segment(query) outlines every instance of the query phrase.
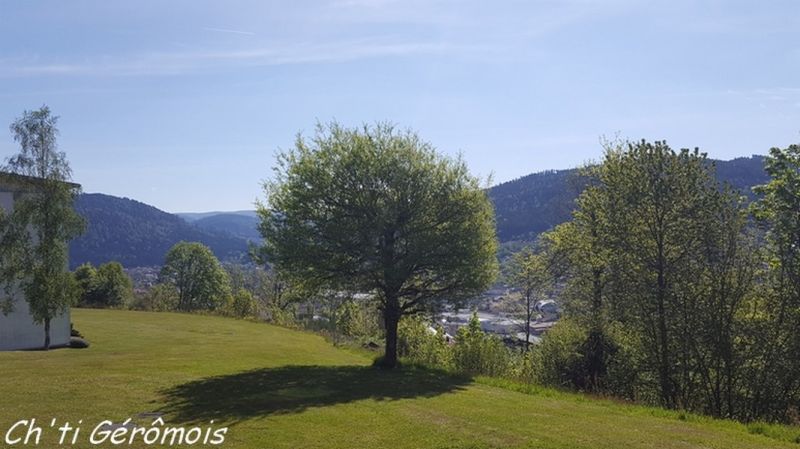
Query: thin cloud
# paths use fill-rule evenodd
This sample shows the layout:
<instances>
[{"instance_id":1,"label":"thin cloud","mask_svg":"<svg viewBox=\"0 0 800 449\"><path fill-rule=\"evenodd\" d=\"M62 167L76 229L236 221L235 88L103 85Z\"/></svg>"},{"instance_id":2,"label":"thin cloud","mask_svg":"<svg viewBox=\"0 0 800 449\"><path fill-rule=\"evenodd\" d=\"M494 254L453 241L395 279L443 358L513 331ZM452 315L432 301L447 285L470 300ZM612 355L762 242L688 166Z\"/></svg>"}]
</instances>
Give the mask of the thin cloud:
<instances>
[{"instance_id":1,"label":"thin cloud","mask_svg":"<svg viewBox=\"0 0 800 449\"><path fill-rule=\"evenodd\" d=\"M242 35L253 36L257 34L254 32L239 30L219 28L205 27L202 30L206 31L222 33Z\"/></svg>"},{"instance_id":2,"label":"thin cloud","mask_svg":"<svg viewBox=\"0 0 800 449\"><path fill-rule=\"evenodd\" d=\"M232 68L305 64L340 63L370 58L393 57L412 55L430 55L453 54L486 50L478 47L468 47L435 42L397 42L389 41L357 40L320 44L313 43L277 44L269 46L205 52L152 53L111 60L94 60L78 63L63 62L26 64L19 62L0 66L0 77L46 76L57 75L86 76L119 76L174 75L211 70L222 70Z\"/></svg>"}]
</instances>

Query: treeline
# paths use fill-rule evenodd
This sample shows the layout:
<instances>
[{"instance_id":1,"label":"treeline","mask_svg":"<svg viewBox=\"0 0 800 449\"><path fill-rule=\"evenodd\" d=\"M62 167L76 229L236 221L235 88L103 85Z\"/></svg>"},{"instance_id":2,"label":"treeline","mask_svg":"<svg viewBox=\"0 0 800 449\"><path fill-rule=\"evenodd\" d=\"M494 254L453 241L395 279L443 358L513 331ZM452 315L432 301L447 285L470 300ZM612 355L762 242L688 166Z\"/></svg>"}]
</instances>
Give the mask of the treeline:
<instances>
[{"instance_id":1,"label":"treeline","mask_svg":"<svg viewBox=\"0 0 800 449\"><path fill-rule=\"evenodd\" d=\"M95 267L88 263L80 266L72 273L79 288L78 306L97 308L122 308L138 310L161 311L204 312L244 318L257 316L258 310L251 286L270 283L268 275L264 274L262 279L254 279L256 271L246 282L243 270L231 266L230 271L225 269L207 246L196 242L179 242L166 253L164 264L159 274L158 283L142 291L134 292L132 282L119 262L111 262Z\"/></svg>"},{"instance_id":2,"label":"treeline","mask_svg":"<svg viewBox=\"0 0 800 449\"><path fill-rule=\"evenodd\" d=\"M312 296L296 288L292 288L275 272L261 266L221 263L209 248L198 242L180 242L172 247L166 254L155 284L134 290L132 280L119 262L109 262L96 267L88 263L79 266L72 274L78 289L76 306L92 308L113 308L148 311L165 311L214 314L231 317L256 319L290 327L301 327L325 333L337 340L345 338L373 339L380 334L377 316L361 304L357 304L352 298L333 294Z\"/></svg>"},{"instance_id":3,"label":"treeline","mask_svg":"<svg viewBox=\"0 0 800 449\"><path fill-rule=\"evenodd\" d=\"M541 236L537 254L561 290L560 295L567 319L556 327L535 350L532 358L540 360L536 377L545 384L610 394L632 400L744 420L790 420L800 404L800 332L800 152L797 146L772 150L764 163L770 181L756 188L757 200L749 206L743 193L717 181L714 165L696 150L673 151L665 142L637 142L608 148L602 164L581 170L587 186L578 198L572 220Z\"/></svg>"},{"instance_id":4,"label":"treeline","mask_svg":"<svg viewBox=\"0 0 800 449\"><path fill-rule=\"evenodd\" d=\"M554 273L563 284L563 304L577 331L567 346L582 356L564 361L553 381L585 390L602 391L640 401L738 419L786 420L800 401L798 325L800 226L800 154L797 147L771 150L765 167L771 181L755 189L761 197L749 208L740 192L716 181L713 167L699 151L673 151L665 142L637 142L607 148L603 164L585 170L589 185L580 196L572 220L542 237L542 250L555 259ZM750 223L755 222L765 233L763 239Z\"/></svg>"},{"instance_id":5,"label":"treeline","mask_svg":"<svg viewBox=\"0 0 800 449\"><path fill-rule=\"evenodd\" d=\"M476 319L457 334L455 344L450 344L419 322L406 322L401 333L402 354L407 360L473 374L495 375L552 386L606 394L634 401L746 421L760 420L796 422L800 398L800 252L800 146L771 150L764 164L770 180L754 189L758 199L749 205L744 193L716 180L714 165L696 150L673 151L665 142L639 142L607 147L603 163L581 170L587 185L579 197L571 220L540 236L534 252L517 259L527 263L528 277L516 278L524 292L525 279L539 279L539 288L555 284L566 316L527 353L505 348L498 339L481 333Z\"/></svg>"}]
</instances>

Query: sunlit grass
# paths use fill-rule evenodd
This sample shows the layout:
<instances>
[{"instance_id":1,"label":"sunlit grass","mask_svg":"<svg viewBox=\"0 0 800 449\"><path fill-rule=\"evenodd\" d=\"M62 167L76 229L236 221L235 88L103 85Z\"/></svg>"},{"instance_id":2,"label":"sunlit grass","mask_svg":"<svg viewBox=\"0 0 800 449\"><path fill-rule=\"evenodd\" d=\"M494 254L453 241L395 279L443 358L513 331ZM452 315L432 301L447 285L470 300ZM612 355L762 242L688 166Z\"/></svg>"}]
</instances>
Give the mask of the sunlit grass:
<instances>
[{"instance_id":1,"label":"sunlit grass","mask_svg":"<svg viewBox=\"0 0 800 449\"><path fill-rule=\"evenodd\" d=\"M471 380L415 367L391 373L371 368L368 355L337 349L318 336L258 323L206 316L116 311L74 310L73 322L92 344L88 350L0 353L0 432L19 419L83 421L86 429L107 418L118 423L131 416L141 424L149 424L153 416L135 418L142 413L163 413L168 423L225 423L230 426L224 448L524 448L745 448L800 447L793 443L800 430L790 427L759 424L748 425L640 406L488 378ZM40 447L56 447L52 438L41 443Z\"/></svg>"}]
</instances>

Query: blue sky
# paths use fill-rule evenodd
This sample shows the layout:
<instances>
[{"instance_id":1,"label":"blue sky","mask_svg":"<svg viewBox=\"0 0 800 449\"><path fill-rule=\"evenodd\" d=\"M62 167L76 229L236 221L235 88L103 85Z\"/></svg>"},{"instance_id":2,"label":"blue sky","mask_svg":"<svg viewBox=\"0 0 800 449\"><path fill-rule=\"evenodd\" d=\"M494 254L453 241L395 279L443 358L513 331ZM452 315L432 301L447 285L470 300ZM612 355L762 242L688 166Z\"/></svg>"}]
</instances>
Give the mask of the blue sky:
<instances>
[{"instance_id":1,"label":"blue sky","mask_svg":"<svg viewBox=\"0 0 800 449\"><path fill-rule=\"evenodd\" d=\"M462 153L474 173L501 182L543 169L568 168L601 157L601 137L665 139L674 147L698 147L723 160L800 142L800 1L691 1L577 0L549 1L421 0L235 1L42 1L0 0L0 124L9 123L24 110L47 104L61 117L61 149L67 152L77 181L88 191L130 197L172 212L248 209L261 194L259 181L270 176L276 150L289 147L298 132L312 132L315 122L336 119L348 125L387 120L414 129L444 153ZM0 128L0 158L17 151L5 125Z\"/></svg>"}]
</instances>

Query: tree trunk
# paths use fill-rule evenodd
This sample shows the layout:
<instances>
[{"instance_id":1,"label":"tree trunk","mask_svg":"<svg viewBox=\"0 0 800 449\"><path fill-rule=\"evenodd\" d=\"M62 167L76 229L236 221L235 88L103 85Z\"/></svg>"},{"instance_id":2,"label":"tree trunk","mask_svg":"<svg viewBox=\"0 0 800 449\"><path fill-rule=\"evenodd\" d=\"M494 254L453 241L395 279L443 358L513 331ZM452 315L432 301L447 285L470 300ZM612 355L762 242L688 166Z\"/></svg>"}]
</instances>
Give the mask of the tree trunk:
<instances>
[{"instance_id":1,"label":"tree trunk","mask_svg":"<svg viewBox=\"0 0 800 449\"><path fill-rule=\"evenodd\" d=\"M381 364L381 368L386 369L393 369L397 367L398 361L397 349L398 337L398 327L400 316L400 309L396 299L387 299L387 303L384 309L384 320L386 336L385 341L385 353L384 358Z\"/></svg>"},{"instance_id":2,"label":"tree trunk","mask_svg":"<svg viewBox=\"0 0 800 449\"><path fill-rule=\"evenodd\" d=\"M664 277L663 270L659 268L658 277L657 306L658 336L658 344L660 352L658 372L662 405L668 408L674 408L675 404L671 375L671 361L666 320L666 285Z\"/></svg>"},{"instance_id":3,"label":"tree trunk","mask_svg":"<svg viewBox=\"0 0 800 449\"><path fill-rule=\"evenodd\" d=\"M50 348L50 320L48 317L44 322L44 329L45 335L44 346L43 350L49 350Z\"/></svg>"},{"instance_id":4,"label":"tree trunk","mask_svg":"<svg viewBox=\"0 0 800 449\"><path fill-rule=\"evenodd\" d=\"M592 270L592 280L593 284L591 310L591 321L590 330L587 341L588 351L587 362L589 379L588 380L590 390L595 391L599 390L601 379L606 374L605 359L605 335L602 318L602 270L596 268Z\"/></svg>"},{"instance_id":5,"label":"tree trunk","mask_svg":"<svg viewBox=\"0 0 800 449\"><path fill-rule=\"evenodd\" d=\"M532 292L528 291L526 294L526 321L525 336L526 336L524 349L526 353L530 350L530 334L532 318Z\"/></svg>"}]
</instances>

